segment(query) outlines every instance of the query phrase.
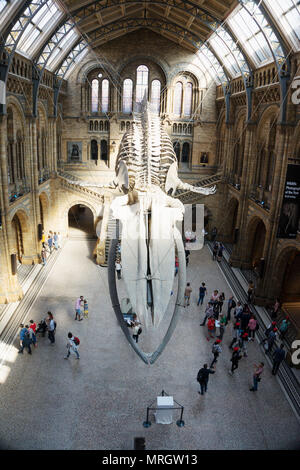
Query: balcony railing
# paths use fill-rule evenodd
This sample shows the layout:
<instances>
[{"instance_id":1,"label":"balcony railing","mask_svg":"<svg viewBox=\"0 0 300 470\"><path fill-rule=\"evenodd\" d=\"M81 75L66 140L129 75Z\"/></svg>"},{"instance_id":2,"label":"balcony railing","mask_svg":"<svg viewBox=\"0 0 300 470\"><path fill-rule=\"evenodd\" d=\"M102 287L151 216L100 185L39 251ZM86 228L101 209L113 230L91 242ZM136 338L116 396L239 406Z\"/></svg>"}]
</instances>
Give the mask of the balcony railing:
<instances>
[{"instance_id":1,"label":"balcony railing","mask_svg":"<svg viewBox=\"0 0 300 470\"><path fill-rule=\"evenodd\" d=\"M17 183L13 186L15 187L10 189L8 194L9 202L12 203L24 195L30 192L30 187L27 182L25 178L24 180L21 181L23 182Z\"/></svg>"},{"instance_id":2,"label":"balcony railing","mask_svg":"<svg viewBox=\"0 0 300 470\"><path fill-rule=\"evenodd\" d=\"M45 168L39 171L38 185L39 184L41 184L48 180L50 177L50 173L49 169Z\"/></svg>"},{"instance_id":3,"label":"balcony railing","mask_svg":"<svg viewBox=\"0 0 300 470\"><path fill-rule=\"evenodd\" d=\"M265 190L260 186L255 185L251 188L249 196L251 200L252 200L257 204L264 209L268 211L270 210L270 192Z\"/></svg>"}]
</instances>

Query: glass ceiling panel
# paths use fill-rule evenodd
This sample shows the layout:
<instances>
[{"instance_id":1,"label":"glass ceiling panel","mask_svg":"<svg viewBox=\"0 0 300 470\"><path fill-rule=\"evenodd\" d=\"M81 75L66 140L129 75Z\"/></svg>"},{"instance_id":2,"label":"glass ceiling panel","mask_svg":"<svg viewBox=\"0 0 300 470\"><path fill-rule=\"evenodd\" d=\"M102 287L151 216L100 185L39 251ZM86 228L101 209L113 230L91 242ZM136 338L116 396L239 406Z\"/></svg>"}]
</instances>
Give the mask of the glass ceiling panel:
<instances>
[{"instance_id":1,"label":"glass ceiling panel","mask_svg":"<svg viewBox=\"0 0 300 470\"><path fill-rule=\"evenodd\" d=\"M68 70L63 78L66 79L68 79L70 75L75 69L76 67L88 52L90 48L86 47L75 59L73 63Z\"/></svg>"},{"instance_id":2,"label":"glass ceiling panel","mask_svg":"<svg viewBox=\"0 0 300 470\"><path fill-rule=\"evenodd\" d=\"M13 0L0 0L0 31L3 31L7 25L9 21L12 12L19 6L18 3Z\"/></svg>"},{"instance_id":3,"label":"glass ceiling panel","mask_svg":"<svg viewBox=\"0 0 300 470\"><path fill-rule=\"evenodd\" d=\"M272 52L259 26L249 12L245 8L241 8L237 11L233 12L232 16L228 19L228 23L237 37L240 39L242 45L258 67L265 61L272 59Z\"/></svg>"},{"instance_id":4,"label":"glass ceiling panel","mask_svg":"<svg viewBox=\"0 0 300 470\"><path fill-rule=\"evenodd\" d=\"M224 43L220 37L215 34L209 39L209 42L213 48L214 50L222 60L229 73L234 77L240 74L240 71L235 59L233 55L230 50Z\"/></svg>"},{"instance_id":5,"label":"glass ceiling panel","mask_svg":"<svg viewBox=\"0 0 300 470\"><path fill-rule=\"evenodd\" d=\"M54 71L57 66L63 57L65 52L73 46L78 39L79 37L78 33L74 30L76 29L74 27L73 29L69 31L57 45L52 52L47 63L47 64L46 68L50 70L50 71Z\"/></svg>"},{"instance_id":6,"label":"glass ceiling panel","mask_svg":"<svg viewBox=\"0 0 300 470\"><path fill-rule=\"evenodd\" d=\"M28 55L31 58L38 49L49 32L55 25L62 18L64 14L57 6L54 1L50 0L40 9L27 26L18 45L17 50Z\"/></svg>"},{"instance_id":7,"label":"glass ceiling panel","mask_svg":"<svg viewBox=\"0 0 300 470\"><path fill-rule=\"evenodd\" d=\"M300 50L300 0L265 0L265 3L268 8L281 27L283 33L289 42L293 45L296 50Z\"/></svg>"},{"instance_id":8,"label":"glass ceiling panel","mask_svg":"<svg viewBox=\"0 0 300 470\"><path fill-rule=\"evenodd\" d=\"M221 81L218 76L216 72L212 67L212 65L205 55L205 54L202 53L202 48L201 50L197 52L197 54L198 58L202 65L205 71L207 71L211 77L216 83L218 85L222 84L221 83Z\"/></svg>"}]
</instances>

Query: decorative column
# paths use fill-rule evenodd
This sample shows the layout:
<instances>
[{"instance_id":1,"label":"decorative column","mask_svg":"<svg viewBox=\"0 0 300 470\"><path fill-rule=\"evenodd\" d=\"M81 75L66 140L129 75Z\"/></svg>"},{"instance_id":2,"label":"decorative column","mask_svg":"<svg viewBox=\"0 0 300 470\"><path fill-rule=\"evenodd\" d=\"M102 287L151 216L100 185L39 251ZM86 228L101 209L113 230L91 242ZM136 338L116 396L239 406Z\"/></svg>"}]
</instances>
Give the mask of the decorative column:
<instances>
[{"instance_id":1,"label":"decorative column","mask_svg":"<svg viewBox=\"0 0 300 470\"><path fill-rule=\"evenodd\" d=\"M271 201L270 210L268 214L269 228L266 233L263 256L265 263L264 275L255 292L255 304L264 305L274 299L274 263L276 259L276 254L278 242L276 237L281 210L281 202L283 198L286 178L286 173L288 161L288 156L290 137L294 130L293 125L277 125L275 149L276 160L273 179Z\"/></svg>"},{"instance_id":2,"label":"decorative column","mask_svg":"<svg viewBox=\"0 0 300 470\"><path fill-rule=\"evenodd\" d=\"M253 180L255 175L256 153L255 139L256 131L256 123L247 123L245 138L245 145L243 157L243 163L239 201L239 206L236 225L239 229L239 236L237 244L234 247L230 260L231 265L235 267L241 267L246 262L247 252L246 239L240 235L246 233L247 222L249 202L249 197Z\"/></svg>"},{"instance_id":3,"label":"decorative column","mask_svg":"<svg viewBox=\"0 0 300 470\"><path fill-rule=\"evenodd\" d=\"M12 240L12 227L10 221L8 220L9 204L8 196L7 159L6 143L7 135L7 129L6 116L0 116L0 180L1 184L0 195L0 206L2 218L2 226L0 226L0 297L0 303L14 302L20 300L23 296L23 292L18 280L17 274L13 275L11 269L11 256L12 252L9 241Z\"/></svg>"},{"instance_id":4,"label":"decorative column","mask_svg":"<svg viewBox=\"0 0 300 470\"><path fill-rule=\"evenodd\" d=\"M33 232L33 243L35 247L36 252L34 256L34 262L37 263L39 262L39 255L41 247L41 243L38 239L38 224L41 223L40 209L39 198L39 174L38 170L37 141L37 123L35 117L31 117L29 124L29 132L30 138L28 143L31 148L31 192L32 210Z\"/></svg>"}]
</instances>

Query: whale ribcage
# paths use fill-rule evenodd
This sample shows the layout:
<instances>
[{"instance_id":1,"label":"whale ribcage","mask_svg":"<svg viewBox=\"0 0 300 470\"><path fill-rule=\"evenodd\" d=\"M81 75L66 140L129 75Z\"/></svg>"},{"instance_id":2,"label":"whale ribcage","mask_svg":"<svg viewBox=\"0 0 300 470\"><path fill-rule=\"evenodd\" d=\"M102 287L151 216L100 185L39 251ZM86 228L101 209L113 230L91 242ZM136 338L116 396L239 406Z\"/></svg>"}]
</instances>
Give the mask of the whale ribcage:
<instances>
[{"instance_id":1,"label":"whale ribcage","mask_svg":"<svg viewBox=\"0 0 300 470\"><path fill-rule=\"evenodd\" d=\"M177 161L172 143L167 133L162 127L159 116L151 113L148 105L146 105L141 113L135 113L132 129L125 133L122 139L120 146L116 164L116 174L118 170L121 160L125 163L128 170L130 187L143 188L150 185L155 185L164 190L167 173L171 164Z\"/></svg>"}]
</instances>

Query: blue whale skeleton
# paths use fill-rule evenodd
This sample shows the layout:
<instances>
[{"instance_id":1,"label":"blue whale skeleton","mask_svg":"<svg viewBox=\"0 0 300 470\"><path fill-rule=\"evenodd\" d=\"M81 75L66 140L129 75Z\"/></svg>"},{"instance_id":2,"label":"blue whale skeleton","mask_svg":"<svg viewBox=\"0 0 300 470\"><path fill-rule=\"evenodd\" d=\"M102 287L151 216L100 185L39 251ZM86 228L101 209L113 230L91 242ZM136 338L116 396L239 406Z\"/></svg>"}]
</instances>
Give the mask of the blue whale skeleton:
<instances>
[{"instance_id":1,"label":"blue whale skeleton","mask_svg":"<svg viewBox=\"0 0 300 470\"><path fill-rule=\"evenodd\" d=\"M157 328L163 318L169 303L174 280L175 248L179 263L177 297L173 314L167 331L159 347L152 353L144 353L133 340L121 312L115 278L115 262L118 237L111 241L108 263L108 273L111 301L121 327L127 339L140 358L147 364L153 364L165 347L175 328L180 309L183 305L184 290L186 283L186 268L184 248L179 226L183 219L184 207L181 202L173 197L179 188L205 195L215 194L216 186L208 188L196 187L179 180L177 160L171 140L161 124L159 116L151 112L149 104L145 98L134 112L132 128L124 134L117 156L115 178L111 183L104 185L83 182L79 185L117 189L117 195L111 205L111 213L113 218L121 222L121 249L123 277L130 302L140 321L146 329L150 324Z\"/></svg>"}]
</instances>

